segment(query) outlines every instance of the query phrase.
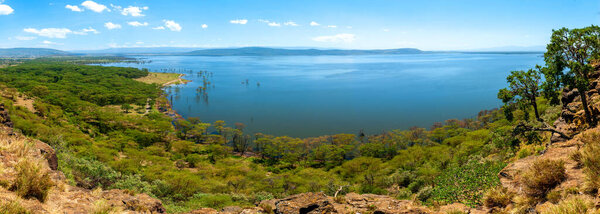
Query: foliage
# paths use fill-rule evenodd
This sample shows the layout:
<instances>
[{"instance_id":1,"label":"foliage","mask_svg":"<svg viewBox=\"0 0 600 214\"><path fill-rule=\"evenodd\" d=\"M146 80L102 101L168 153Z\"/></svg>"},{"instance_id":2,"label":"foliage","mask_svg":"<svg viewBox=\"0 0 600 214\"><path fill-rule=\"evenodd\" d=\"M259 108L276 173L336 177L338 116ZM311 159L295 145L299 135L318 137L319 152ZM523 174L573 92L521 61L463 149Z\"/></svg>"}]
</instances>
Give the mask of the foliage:
<instances>
[{"instance_id":1,"label":"foliage","mask_svg":"<svg viewBox=\"0 0 600 214\"><path fill-rule=\"evenodd\" d=\"M444 170L444 172L435 179L435 186L433 194L433 200L446 203L460 202L470 206L482 205L485 191L493 187L499 185L497 174L505 165L503 162L487 162L483 163L475 162L471 162L460 166L453 166Z\"/></svg>"},{"instance_id":2,"label":"foliage","mask_svg":"<svg viewBox=\"0 0 600 214\"><path fill-rule=\"evenodd\" d=\"M586 176L586 180L585 185L586 192L593 193L598 193L598 189L600 188L600 156L598 155L600 151L600 133L596 132L593 132L583 136L581 139L584 144L584 146L581 152L581 161L584 167L584 172Z\"/></svg>"}]
</instances>

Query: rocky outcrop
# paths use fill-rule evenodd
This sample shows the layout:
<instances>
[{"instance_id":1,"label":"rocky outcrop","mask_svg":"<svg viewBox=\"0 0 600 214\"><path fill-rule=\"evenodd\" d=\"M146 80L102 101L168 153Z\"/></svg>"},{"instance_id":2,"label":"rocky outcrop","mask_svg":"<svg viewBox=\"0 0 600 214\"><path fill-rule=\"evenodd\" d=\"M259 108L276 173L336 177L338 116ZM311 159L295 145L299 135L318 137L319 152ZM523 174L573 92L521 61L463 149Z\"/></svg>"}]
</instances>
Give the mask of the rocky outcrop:
<instances>
[{"instance_id":1,"label":"rocky outcrop","mask_svg":"<svg viewBox=\"0 0 600 214\"><path fill-rule=\"evenodd\" d=\"M11 127L0 126L0 204L11 202L18 202L23 207L34 213L92 213L92 211L100 209L121 213L165 213L166 211L160 200L151 197L145 194L133 194L124 190L90 190L69 185L64 175L60 171L56 171L58 165L58 161L55 151L48 145L40 141L28 138L17 133L13 133ZM10 183L16 179L17 175L15 166L22 158L32 159L40 162L49 174L53 184L44 203L36 199L24 199L20 197L13 191L9 190L7 185L2 185L2 183ZM7 117L3 117L0 111L0 116L5 122Z\"/></svg>"}]
</instances>

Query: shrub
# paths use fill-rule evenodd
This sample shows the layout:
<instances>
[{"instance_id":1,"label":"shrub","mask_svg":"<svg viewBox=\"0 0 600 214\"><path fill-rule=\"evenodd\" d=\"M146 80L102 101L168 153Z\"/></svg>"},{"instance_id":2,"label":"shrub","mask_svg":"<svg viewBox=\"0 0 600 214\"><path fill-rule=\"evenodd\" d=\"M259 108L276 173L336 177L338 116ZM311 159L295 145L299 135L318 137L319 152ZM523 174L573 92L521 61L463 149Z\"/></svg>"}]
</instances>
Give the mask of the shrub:
<instances>
[{"instance_id":1,"label":"shrub","mask_svg":"<svg viewBox=\"0 0 600 214\"><path fill-rule=\"evenodd\" d=\"M540 213L545 214L569 214L573 213L584 214L589 213L589 214L598 212L594 205L594 201L586 196L582 195L572 196L562 201L555 205L552 205L545 209Z\"/></svg>"},{"instance_id":2,"label":"shrub","mask_svg":"<svg viewBox=\"0 0 600 214\"><path fill-rule=\"evenodd\" d=\"M412 194L412 192L407 188L400 188L398 191L397 195L396 193L396 199L402 200L406 200L411 198Z\"/></svg>"},{"instance_id":3,"label":"shrub","mask_svg":"<svg viewBox=\"0 0 600 214\"><path fill-rule=\"evenodd\" d=\"M44 202L46 199L50 189L54 185L47 170L41 162L28 159L23 159L17 163L16 168L17 176L10 190L14 190L20 196L24 198L35 198L42 202Z\"/></svg>"},{"instance_id":4,"label":"shrub","mask_svg":"<svg viewBox=\"0 0 600 214\"><path fill-rule=\"evenodd\" d=\"M525 186L525 193L530 196L536 198L541 198L545 197L547 193L562 182L567 177L564 164L564 161L560 160L538 159L533 162L529 169L522 175L522 182Z\"/></svg>"},{"instance_id":5,"label":"shrub","mask_svg":"<svg viewBox=\"0 0 600 214\"><path fill-rule=\"evenodd\" d=\"M501 186L497 186L497 187L490 189L483 197L483 203L485 207L492 208L501 208L505 207L511 203L515 194L509 191L508 190L508 189Z\"/></svg>"},{"instance_id":6,"label":"shrub","mask_svg":"<svg viewBox=\"0 0 600 214\"><path fill-rule=\"evenodd\" d=\"M418 191L415 197L420 201L424 202L428 200L428 199L432 197L433 193L433 188L431 186L427 186Z\"/></svg>"},{"instance_id":7,"label":"shrub","mask_svg":"<svg viewBox=\"0 0 600 214\"><path fill-rule=\"evenodd\" d=\"M29 214L32 213L25 208L23 207L22 206L19 202L15 201L9 201L11 202L6 202L0 203L0 214Z\"/></svg>"}]
</instances>

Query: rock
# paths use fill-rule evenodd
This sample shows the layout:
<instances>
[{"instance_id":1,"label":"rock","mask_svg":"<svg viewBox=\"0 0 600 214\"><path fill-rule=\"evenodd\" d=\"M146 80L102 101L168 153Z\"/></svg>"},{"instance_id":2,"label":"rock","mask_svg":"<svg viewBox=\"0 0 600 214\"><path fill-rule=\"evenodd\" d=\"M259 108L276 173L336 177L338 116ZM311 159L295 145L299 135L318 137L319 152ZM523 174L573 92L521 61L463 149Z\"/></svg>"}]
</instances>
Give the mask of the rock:
<instances>
[{"instance_id":1,"label":"rock","mask_svg":"<svg viewBox=\"0 0 600 214\"><path fill-rule=\"evenodd\" d=\"M301 194L295 195L275 202L275 208L274 212L280 214L309 214L332 213L336 213L331 200L323 193L303 193Z\"/></svg>"},{"instance_id":2,"label":"rock","mask_svg":"<svg viewBox=\"0 0 600 214\"><path fill-rule=\"evenodd\" d=\"M463 204L458 203L454 203L452 204L441 206L439 211L442 213L471 213L471 208Z\"/></svg>"},{"instance_id":3,"label":"rock","mask_svg":"<svg viewBox=\"0 0 600 214\"><path fill-rule=\"evenodd\" d=\"M579 98L579 93L577 89L570 90L566 88L564 88L562 94L561 102L565 105L573 102L578 96Z\"/></svg>"},{"instance_id":4,"label":"rock","mask_svg":"<svg viewBox=\"0 0 600 214\"><path fill-rule=\"evenodd\" d=\"M222 210L223 213L232 214L237 214L241 213L243 209L241 207L237 206L227 206L229 207L224 207Z\"/></svg>"},{"instance_id":5,"label":"rock","mask_svg":"<svg viewBox=\"0 0 600 214\"><path fill-rule=\"evenodd\" d=\"M107 199L114 203L117 201L121 201L122 204L127 210L139 212L161 213L165 213L166 211L162 204L160 200L153 198L145 194L138 194L134 196L130 195L123 190L112 189L112 190L103 191L101 195L102 197Z\"/></svg>"},{"instance_id":6,"label":"rock","mask_svg":"<svg viewBox=\"0 0 600 214\"><path fill-rule=\"evenodd\" d=\"M36 149L38 149L42 156L46 159L48 163L50 168L53 170L57 170L58 166L58 159L56 155L55 150L47 144L36 140Z\"/></svg>"},{"instance_id":7,"label":"rock","mask_svg":"<svg viewBox=\"0 0 600 214\"><path fill-rule=\"evenodd\" d=\"M186 213L189 214L218 214L219 212L213 209L209 208L203 208L196 210Z\"/></svg>"}]
</instances>

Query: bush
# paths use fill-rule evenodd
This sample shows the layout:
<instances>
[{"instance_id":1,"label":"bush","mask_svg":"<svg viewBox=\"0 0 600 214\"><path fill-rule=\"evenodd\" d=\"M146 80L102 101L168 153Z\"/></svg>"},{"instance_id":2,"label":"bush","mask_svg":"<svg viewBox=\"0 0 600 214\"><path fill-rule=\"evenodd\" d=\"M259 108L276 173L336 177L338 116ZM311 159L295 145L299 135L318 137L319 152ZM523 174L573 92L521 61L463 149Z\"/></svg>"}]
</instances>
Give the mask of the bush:
<instances>
[{"instance_id":1,"label":"bush","mask_svg":"<svg viewBox=\"0 0 600 214\"><path fill-rule=\"evenodd\" d=\"M562 201L555 205L552 205L545 209L540 213L545 214L569 214L574 213L583 214L590 213L588 214L594 213L598 213L598 211L594 205L594 201L586 196L582 195L577 196L572 196Z\"/></svg>"},{"instance_id":2,"label":"bush","mask_svg":"<svg viewBox=\"0 0 600 214\"><path fill-rule=\"evenodd\" d=\"M425 202L430 198L432 197L433 193L433 188L431 186L427 186L418 191L415 197L420 201Z\"/></svg>"},{"instance_id":3,"label":"bush","mask_svg":"<svg viewBox=\"0 0 600 214\"><path fill-rule=\"evenodd\" d=\"M536 198L544 198L548 192L561 183L567 177L565 168L564 161L560 160L539 159L535 160L528 170L523 174L521 178L523 183L525 187L525 193L530 196Z\"/></svg>"},{"instance_id":4,"label":"bush","mask_svg":"<svg viewBox=\"0 0 600 214\"><path fill-rule=\"evenodd\" d=\"M9 201L11 202L6 202L0 203L0 214L29 214L32 213L25 208L23 207L22 206L19 202L15 201Z\"/></svg>"},{"instance_id":5,"label":"bush","mask_svg":"<svg viewBox=\"0 0 600 214\"><path fill-rule=\"evenodd\" d=\"M50 188L54 185L47 170L41 162L28 159L23 159L17 163L16 168L17 176L10 190L14 190L20 196L24 198L35 198L42 202L44 202L47 198Z\"/></svg>"},{"instance_id":6,"label":"bush","mask_svg":"<svg viewBox=\"0 0 600 214\"><path fill-rule=\"evenodd\" d=\"M485 207L490 208L503 208L507 206L512 202L514 195L514 193L508 191L508 189L501 186L497 186L497 187L490 189L483 197L483 203Z\"/></svg>"},{"instance_id":7,"label":"bush","mask_svg":"<svg viewBox=\"0 0 600 214\"><path fill-rule=\"evenodd\" d=\"M412 193L408 188L401 188L398 191L397 195L396 193L396 199L402 200L406 200L411 199Z\"/></svg>"}]
</instances>

